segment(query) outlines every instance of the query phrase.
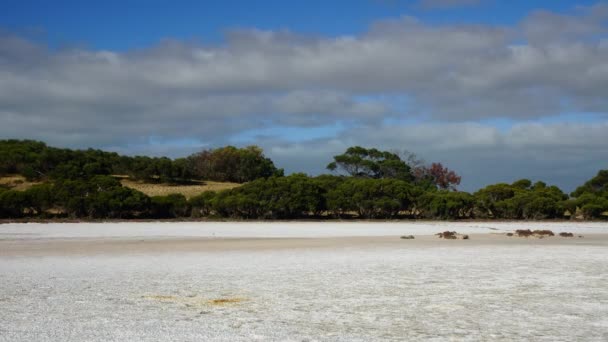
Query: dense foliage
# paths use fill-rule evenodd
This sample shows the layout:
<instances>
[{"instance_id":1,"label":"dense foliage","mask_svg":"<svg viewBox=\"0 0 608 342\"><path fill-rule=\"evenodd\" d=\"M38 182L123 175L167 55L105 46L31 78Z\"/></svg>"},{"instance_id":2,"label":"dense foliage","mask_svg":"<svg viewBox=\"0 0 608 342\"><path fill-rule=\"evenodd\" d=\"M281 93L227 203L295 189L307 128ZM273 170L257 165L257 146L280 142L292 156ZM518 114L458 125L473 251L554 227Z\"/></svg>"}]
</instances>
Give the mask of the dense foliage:
<instances>
[{"instance_id":1,"label":"dense foliage","mask_svg":"<svg viewBox=\"0 0 608 342\"><path fill-rule=\"evenodd\" d=\"M538 182L533 185L531 181L524 179L516 182L510 185L503 183L489 186L478 191L475 195L478 212L478 217L491 218L516 219L550 219L563 217L565 210L565 201L569 198L558 187L554 186L548 187L544 182Z\"/></svg>"},{"instance_id":2,"label":"dense foliage","mask_svg":"<svg viewBox=\"0 0 608 342\"><path fill-rule=\"evenodd\" d=\"M567 208L572 211L579 207L585 219L590 219L599 218L603 216L602 214L608 211L608 170L600 170L597 175L583 185L579 187L572 193L573 199L567 202Z\"/></svg>"},{"instance_id":3,"label":"dense foliage","mask_svg":"<svg viewBox=\"0 0 608 342\"><path fill-rule=\"evenodd\" d=\"M490 185L472 194L456 191L453 187L461 181L457 174L437 162L429 166L409 165L396 154L377 150L355 147L335 158L330 168L344 170L348 175L324 175L313 177L302 174L283 175L258 147L241 148L229 147L205 151L186 158L172 160L167 158L127 157L97 150L76 151L49 147L39 141L0 141L0 174L22 174L28 178L45 181L22 192L0 186L0 218L57 217L103 219L212 217L217 218L251 219L353 218L376 219L411 218L444 219L559 219L573 217L588 219L604 219L608 208L608 170L603 170L568 196L557 187L524 179L509 184L503 183ZM205 192L189 199L179 194L150 197L138 191L123 186L112 174L126 174L138 179L157 181L183 180L191 177L246 182L238 188L216 192Z\"/></svg>"},{"instance_id":4,"label":"dense foliage","mask_svg":"<svg viewBox=\"0 0 608 342\"><path fill-rule=\"evenodd\" d=\"M166 157L154 158L143 156L122 156L116 153L91 149L85 150L74 150L49 147L42 142L23 140L0 140L0 174L20 174L31 180L50 179L54 180L67 179L88 179L100 175L126 175L134 179L150 182L186 182L192 179L200 179L220 181L247 182L258 178L281 174L283 170L277 170L272 161L264 156L260 148L253 146L241 149L230 146L214 150L207 150L189 157L172 160Z\"/></svg>"},{"instance_id":5,"label":"dense foliage","mask_svg":"<svg viewBox=\"0 0 608 342\"><path fill-rule=\"evenodd\" d=\"M274 175L283 176L283 169L277 169L272 161L264 156L262 149L256 146L250 146L240 149L230 146L211 150L206 150L192 155L187 159L192 167L193 177L200 179L234 182L241 183L260 178L266 178Z\"/></svg>"},{"instance_id":6,"label":"dense foliage","mask_svg":"<svg viewBox=\"0 0 608 342\"><path fill-rule=\"evenodd\" d=\"M346 152L340 155L334 156L334 161L327 165L327 169L333 171L342 171L353 177L374 178L374 179L387 178L391 178L405 180L412 180L411 168L396 154L386 151L381 151L374 148L368 149L358 146L347 148Z\"/></svg>"}]
</instances>

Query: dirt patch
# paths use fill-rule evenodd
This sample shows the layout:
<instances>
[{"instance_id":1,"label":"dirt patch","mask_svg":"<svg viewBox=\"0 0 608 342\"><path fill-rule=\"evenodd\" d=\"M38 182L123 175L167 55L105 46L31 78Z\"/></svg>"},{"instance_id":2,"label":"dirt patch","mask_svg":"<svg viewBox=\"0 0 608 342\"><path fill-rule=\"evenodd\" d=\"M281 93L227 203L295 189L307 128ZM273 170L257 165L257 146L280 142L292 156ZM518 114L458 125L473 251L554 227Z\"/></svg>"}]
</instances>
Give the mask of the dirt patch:
<instances>
[{"instance_id":1,"label":"dirt patch","mask_svg":"<svg viewBox=\"0 0 608 342\"><path fill-rule=\"evenodd\" d=\"M220 299L215 299L208 301L209 304L214 305L219 305L219 306L223 305L239 303L245 301L245 299L243 298L218 298Z\"/></svg>"},{"instance_id":2,"label":"dirt patch","mask_svg":"<svg viewBox=\"0 0 608 342\"><path fill-rule=\"evenodd\" d=\"M141 298L166 303L178 304L183 305L186 307L194 307L217 306L222 306L240 303L245 301L248 299L241 297L228 297L212 299L208 299L200 297L196 295L178 296L170 295L146 295Z\"/></svg>"},{"instance_id":3,"label":"dirt patch","mask_svg":"<svg viewBox=\"0 0 608 342\"><path fill-rule=\"evenodd\" d=\"M452 240L453 239L458 239L467 240L469 239L469 235L464 234L460 234L454 231L446 231L436 234L439 238L448 239Z\"/></svg>"},{"instance_id":4,"label":"dirt patch","mask_svg":"<svg viewBox=\"0 0 608 342\"><path fill-rule=\"evenodd\" d=\"M539 236L555 236L555 234L550 230L534 230L533 233L534 235Z\"/></svg>"},{"instance_id":5,"label":"dirt patch","mask_svg":"<svg viewBox=\"0 0 608 342\"><path fill-rule=\"evenodd\" d=\"M0 177L0 185L7 187L12 190L23 191L27 190L33 186L42 183L40 182L35 182L27 181L24 176L18 175L9 175Z\"/></svg>"},{"instance_id":6,"label":"dirt patch","mask_svg":"<svg viewBox=\"0 0 608 342\"><path fill-rule=\"evenodd\" d=\"M529 229L525 230L521 229L515 231L515 235L519 237L534 237L538 238L551 237L556 235L550 230L535 230L533 231ZM512 235L514 234L510 235L506 234L509 236L514 236Z\"/></svg>"},{"instance_id":7,"label":"dirt patch","mask_svg":"<svg viewBox=\"0 0 608 342\"><path fill-rule=\"evenodd\" d=\"M563 237L574 237L574 234L570 232L562 232L558 234L560 235L558 236Z\"/></svg>"},{"instance_id":8,"label":"dirt patch","mask_svg":"<svg viewBox=\"0 0 608 342\"><path fill-rule=\"evenodd\" d=\"M190 198L199 195L203 192L208 191L218 191L235 188L241 185L237 183L205 181L192 183L194 184L178 185L159 183L160 184L138 182L130 179L120 179L120 181L123 186L137 190L149 196L165 196L171 194L181 194L188 198Z\"/></svg>"}]
</instances>

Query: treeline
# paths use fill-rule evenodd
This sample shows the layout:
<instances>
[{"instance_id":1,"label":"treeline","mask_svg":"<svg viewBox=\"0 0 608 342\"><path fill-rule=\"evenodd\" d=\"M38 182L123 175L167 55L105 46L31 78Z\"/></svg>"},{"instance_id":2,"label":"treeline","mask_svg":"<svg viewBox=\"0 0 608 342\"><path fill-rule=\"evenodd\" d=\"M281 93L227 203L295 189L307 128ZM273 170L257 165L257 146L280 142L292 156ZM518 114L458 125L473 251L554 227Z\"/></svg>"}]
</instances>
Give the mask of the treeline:
<instances>
[{"instance_id":1,"label":"treeline","mask_svg":"<svg viewBox=\"0 0 608 342\"><path fill-rule=\"evenodd\" d=\"M608 194L605 181L603 190L579 188L581 195L576 198L570 198L557 187L523 180L510 184L491 185L472 194L439 189L431 190L425 189L411 182L395 179L382 179L347 177L330 175L310 177L301 173L283 177L275 176L255 180L237 188L216 192L205 192L188 200L181 194L151 197L132 189L124 187L115 178L108 176L96 176L86 180L62 180L36 185L25 191L0 190L0 217L9 218L36 217L107 218L166 218L205 217L247 219L355 218L376 219L410 218L443 219L503 219L516 220L563 219L578 211L586 219L599 219L608 208ZM608 171L602 171L592 181L608 176Z\"/></svg>"},{"instance_id":2,"label":"treeline","mask_svg":"<svg viewBox=\"0 0 608 342\"><path fill-rule=\"evenodd\" d=\"M578 189L585 195L571 199L557 187L524 179L511 184L491 185L472 194L436 188L423 187L415 183L397 179L344 177L328 175L314 177L298 174L277 178L261 179L248 183L241 187L216 193L207 192L189 200L187 209L193 217L213 216L246 219L280 219L332 217L337 218L390 219L396 218L456 220L461 219L503 219L516 220L567 219L579 211L585 219L599 219L608 208L608 171L602 171L592 181L604 177L603 188L594 190L594 194Z\"/></svg>"},{"instance_id":3,"label":"treeline","mask_svg":"<svg viewBox=\"0 0 608 342\"><path fill-rule=\"evenodd\" d=\"M238 155L241 151L264 157L259 148L238 149L229 147L218 150L231 156L219 158L223 163L226 159L235 158L232 164L225 166L213 160L214 150L203 152L202 165L195 166L221 180L250 180L240 187L216 192L206 192L189 199L179 194L151 197L124 186L110 174L115 171L114 165L108 165L109 171L102 174L75 172L75 177L57 177L23 191L0 188L0 217L7 218L40 217L101 218L183 218L282 219L331 218L392 219L500 219L519 220L562 219L578 216L585 219L602 219L608 208L608 170L601 171L569 196L557 187L524 179L511 184L502 183L488 186L474 193L454 191L461 178L456 173L438 163L408 162L396 153L355 147L334 158L327 167L340 174L311 177L304 174L283 175L269 160L255 163ZM12 162L10 169L2 156L2 169L12 173L25 166ZM106 152L89 150L74 152L86 155ZM239 171L235 165L246 165L251 169ZM47 175L53 174L57 169L48 168ZM158 174L151 174L155 180ZM218 165L209 169L209 165Z\"/></svg>"},{"instance_id":4,"label":"treeline","mask_svg":"<svg viewBox=\"0 0 608 342\"><path fill-rule=\"evenodd\" d=\"M240 148L229 146L212 150L206 150L192 155L186 158L170 159L165 157L155 158L144 156L124 156L117 153L91 149L85 150L74 150L49 147L43 142L24 140L0 140L0 175L11 174L19 174L30 180L48 180L89 179L101 175L126 175L133 179L149 182L178 183L198 179L218 181L245 182L274 175L282 175L283 171L276 168L271 160L265 157L262 150L255 146Z\"/></svg>"}]
</instances>

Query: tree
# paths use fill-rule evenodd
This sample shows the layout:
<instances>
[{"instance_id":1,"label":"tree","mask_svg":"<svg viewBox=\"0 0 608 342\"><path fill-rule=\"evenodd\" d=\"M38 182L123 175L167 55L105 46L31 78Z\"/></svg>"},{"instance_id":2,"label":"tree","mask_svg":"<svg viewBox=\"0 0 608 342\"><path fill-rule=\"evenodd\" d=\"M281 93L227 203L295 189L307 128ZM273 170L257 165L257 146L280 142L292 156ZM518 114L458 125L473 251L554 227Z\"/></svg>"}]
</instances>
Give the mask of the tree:
<instances>
[{"instance_id":1,"label":"tree","mask_svg":"<svg viewBox=\"0 0 608 342\"><path fill-rule=\"evenodd\" d=\"M208 216L211 214L213 207L213 200L217 194L212 191L206 191L201 194L193 197L188 201L192 209L191 214L194 217L203 217Z\"/></svg>"},{"instance_id":2,"label":"tree","mask_svg":"<svg viewBox=\"0 0 608 342\"><path fill-rule=\"evenodd\" d=\"M522 188L515 186L515 187L505 183L500 183L498 184L490 185L478 191L474 194L476 201L476 206L480 217L486 217L501 218L504 216L505 206L499 203L514 197L517 190Z\"/></svg>"},{"instance_id":3,"label":"tree","mask_svg":"<svg viewBox=\"0 0 608 342\"><path fill-rule=\"evenodd\" d=\"M25 209L29 207L28 199L24 192L12 190L9 190L0 192L0 217L9 218L20 218L26 215Z\"/></svg>"},{"instance_id":4,"label":"tree","mask_svg":"<svg viewBox=\"0 0 608 342\"><path fill-rule=\"evenodd\" d=\"M532 184L531 180L527 179L521 179L517 181L515 181L512 185L513 187L524 190L529 189L531 188Z\"/></svg>"},{"instance_id":5,"label":"tree","mask_svg":"<svg viewBox=\"0 0 608 342\"><path fill-rule=\"evenodd\" d=\"M435 219L452 219L452 220L472 217L475 204L474 196L465 192L457 192L443 190L439 191L433 192L428 192L421 196L419 207L424 217Z\"/></svg>"},{"instance_id":6,"label":"tree","mask_svg":"<svg viewBox=\"0 0 608 342\"><path fill-rule=\"evenodd\" d=\"M424 167L417 170L416 178L421 180L423 182L428 179L430 183L434 185L440 189L445 189L456 190L456 186L460 184L461 180L461 177L457 175L454 171L450 170L446 167L445 167L440 163L433 163L428 167Z\"/></svg>"},{"instance_id":7,"label":"tree","mask_svg":"<svg viewBox=\"0 0 608 342\"><path fill-rule=\"evenodd\" d=\"M594 219L607 218L604 213L608 212L608 195L600 195L595 193L589 192L585 192L573 200L574 208L580 208L582 214L585 219ZM576 211L571 208L571 212L573 213Z\"/></svg>"},{"instance_id":8,"label":"tree","mask_svg":"<svg viewBox=\"0 0 608 342\"><path fill-rule=\"evenodd\" d=\"M387 178L404 180L408 181L412 180L410 167L396 154L391 152L378 150L374 148L368 149L358 146L347 148L346 152L340 155L334 156L334 161L327 165L327 169L333 171L342 171L354 177L381 179L382 178Z\"/></svg>"},{"instance_id":9,"label":"tree","mask_svg":"<svg viewBox=\"0 0 608 342\"><path fill-rule=\"evenodd\" d=\"M476 205L477 214L481 217L490 217L500 219L528 219L532 220L556 218L562 217L566 209L566 205L567 195L555 186L548 186L543 182L536 182L533 186L530 180L525 179L517 181L510 185L503 183L488 186L480 190L474 194Z\"/></svg>"},{"instance_id":10,"label":"tree","mask_svg":"<svg viewBox=\"0 0 608 342\"><path fill-rule=\"evenodd\" d=\"M334 189L329 191L327 195L327 206L335 215L340 216L349 212L356 212L359 217L364 218L389 218L396 217L401 211L411 211L415 198L416 193L413 186L409 183L405 181L393 179L380 179L350 178L341 183Z\"/></svg>"},{"instance_id":11,"label":"tree","mask_svg":"<svg viewBox=\"0 0 608 342\"><path fill-rule=\"evenodd\" d=\"M205 150L192 155L188 158L193 168L194 175L200 179L220 181L226 181L242 183L254 180L260 178L267 178L273 176L283 176L283 170L275 167L273 162L264 156L262 149L256 146L250 146L240 149L233 146L224 147L212 150Z\"/></svg>"},{"instance_id":12,"label":"tree","mask_svg":"<svg viewBox=\"0 0 608 342\"><path fill-rule=\"evenodd\" d=\"M45 213L48 210L52 208L55 200L54 195L55 189L53 185L48 183L41 184L35 185L25 191L24 193L27 199L27 202L29 206L29 210L32 214L41 215Z\"/></svg>"},{"instance_id":13,"label":"tree","mask_svg":"<svg viewBox=\"0 0 608 342\"><path fill-rule=\"evenodd\" d=\"M600 170L597 175L588 181L583 185L577 188L571 195L574 197L578 197L585 193L590 193L601 194L608 193L608 170Z\"/></svg>"},{"instance_id":14,"label":"tree","mask_svg":"<svg viewBox=\"0 0 608 342\"><path fill-rule=\"evenodd\" d=\"M170 194L166 196L155 196L151 197L151 215L156 218L171 218L186 217L191 216L191 209L189 204L187 200L184 195L180 194Z\"/></svg>"}]
</instances>

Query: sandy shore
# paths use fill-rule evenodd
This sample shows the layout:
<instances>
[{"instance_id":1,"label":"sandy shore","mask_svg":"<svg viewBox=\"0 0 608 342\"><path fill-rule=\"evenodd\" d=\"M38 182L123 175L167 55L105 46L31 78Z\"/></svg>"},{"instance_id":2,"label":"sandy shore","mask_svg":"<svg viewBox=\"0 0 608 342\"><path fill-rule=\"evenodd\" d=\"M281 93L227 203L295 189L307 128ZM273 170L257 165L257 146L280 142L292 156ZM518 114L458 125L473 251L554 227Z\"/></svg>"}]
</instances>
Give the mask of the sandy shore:
<instances>
[{"instance_id":1,"label":"sandy shore","mask_svg":"<svg viewBox=\"0 0 608 342\"><path fill-rule=\"evenodd\" d=\"M381 248L396 248L471 247L496 245L503 246L532 245L537 246L608 246L608 234L589 234L582 237L566 238L561 237L531 238L509 237L502 233L491 233L489 234L471 234L469 240L446 240L430 235L417 236L414 240L404 240L397 236L333 237L311 238L211 238L205 237L173 238L168 237L152 238L114 237L104 238L80 238L4 239L0 240L0 257L31 256L110 255L203 252L245 251L316 249Z\"/></svg>"}]
</instances>

